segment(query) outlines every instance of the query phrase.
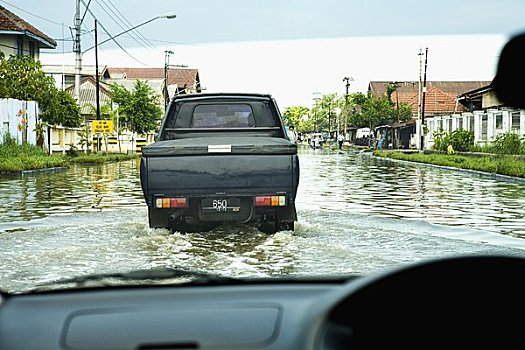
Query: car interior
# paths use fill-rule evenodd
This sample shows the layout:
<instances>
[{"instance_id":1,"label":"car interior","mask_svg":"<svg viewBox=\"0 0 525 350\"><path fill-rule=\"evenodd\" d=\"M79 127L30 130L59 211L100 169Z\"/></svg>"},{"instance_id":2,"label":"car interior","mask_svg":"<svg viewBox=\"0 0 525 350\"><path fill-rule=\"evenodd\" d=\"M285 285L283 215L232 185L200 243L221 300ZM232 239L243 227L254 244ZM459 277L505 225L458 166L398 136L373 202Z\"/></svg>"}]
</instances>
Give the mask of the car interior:
<instances>
[{"instance_id":1,"label":"car interior","mask_svg":"<svg viewBox=\"0 0 525 350\"><path fill-rule=\"evenodd\" d=\"M309 349L313 350L375 348L437 348L476 347L509 348L520 347L523 331L522 322L518 320L525 312L524 294L525 259L521 256L491 255L452 255L403 265L367 275L345 276L235 279L189 271L164 270L117 275L99 275L57 283L69 288L42 287L36 290L18 293L1 292L0 297L0 349L13 350L46 349L97 350L134 349L150 350L171 349ZM525 109L523 89L508 88L522 83L525 73L521 58L525 49L525 36L519 35L509 41L502 51L493 85L499 98L510 105ZM105 280L118 280L117 286L106 286Z\"/></svg>"}]
</instances>

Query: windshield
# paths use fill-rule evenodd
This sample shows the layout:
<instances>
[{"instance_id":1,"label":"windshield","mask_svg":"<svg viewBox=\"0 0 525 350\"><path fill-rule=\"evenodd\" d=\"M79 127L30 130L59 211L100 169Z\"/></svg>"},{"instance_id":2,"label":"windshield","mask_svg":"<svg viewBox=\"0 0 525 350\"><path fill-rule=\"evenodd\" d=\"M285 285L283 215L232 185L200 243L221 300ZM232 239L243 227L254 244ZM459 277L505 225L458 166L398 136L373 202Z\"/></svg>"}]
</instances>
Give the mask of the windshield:
<instances>
[{"instance_id":1,"label":"windshield","mask_svg":"<svg viewBox=\"0 0 525 350\"><path fill-rule=\"evenodd\" d=\"M172 269L237 279L350 277L429 258L457 254L502 253L525 256L525 111L500 103L490 84L495 75L500 52L507 39L524 30L525 2L520 0L416 1L202 1L196 2L100 0L75 2L26 0L20 4L0 0L0 18L10 18L12 26L4 28L0 19L1 75L17 77L18 67L29 67L20 79L2 78L0 90L0 291L19 293L66 280L64 288L74 287L70 282L89 274L117 276L132 271ZM175 96L210 93L269 94L274 102L214 101L172 109L185 124L184 137L158 147L155 141L165 113ZM191 129L255 129L259 126L290 131L281 140L278 132L232 134L225 136L205 130L192 139ZM159 281L149 277L127 280L126 284L153 284ZM169 127L178 128L175 121L167 121ZM283 126L273 124L279 115ZM109 284L123 283L116 277Z\"/></svg>"},{"instance_id":2,"label":"windshield","mask_svg":"<svg viewBox=\"0 0 525 350\"><path fill-rule=\"evenodd\" d=\"M199 128L203 127L208 128L240 127L251 127L255 126L252 108L248 105L238 105L235 104L231 105L199 105L195 107L191 124L192 127Z\"/></svg>"}]
</instances>

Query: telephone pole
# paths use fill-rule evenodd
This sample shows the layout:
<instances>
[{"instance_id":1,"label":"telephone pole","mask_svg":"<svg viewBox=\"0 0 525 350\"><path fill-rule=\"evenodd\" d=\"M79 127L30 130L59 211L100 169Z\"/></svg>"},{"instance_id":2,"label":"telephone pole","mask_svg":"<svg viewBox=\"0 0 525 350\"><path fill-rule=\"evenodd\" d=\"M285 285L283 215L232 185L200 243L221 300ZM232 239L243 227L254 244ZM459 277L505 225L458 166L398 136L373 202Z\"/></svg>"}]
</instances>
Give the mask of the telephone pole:
<instances>
[{"instance_id":1,"label":"telephone pole","mask_svg":"<svg viewBox=\"0 0 525 350\"><path fill-rule=\"evenodd\" d=\"M419 59L419 68L418 89L418 102L417 119L420 123L421 121L421 106L422 88L422 84L423 56L423 52L421 46L418 53ZM421 140L421 135L423 132L423 127L421 123L419 130L418 131ZM420 144L419 143L418 148L422 150L422 145Z\"/></svg>"},{"instance_id":2,"label":"telephone pole","mask_svg":"<svg viewBox=\"0 0 525 350\"><path fill-rule=\"evenodd\" d=\"M81 44L80 35L81 28L80 5L80 0L76 0L75 28L75 35L74 46L73 50L75 53L75 82L74 95L75 99L78 103L80 96L80 87L81 65L81 55L82 57L81 48Z\"/></svg>"},{"instance_id":3,"label":"telephone pole","mask_svg":"<svg viewBox=\"0 0 525 350\"><path fill-rule=\"evenodd\" d=\"M165 53L164 77L164 103L165 111L166 111L170 100L169 95L168 87L169 85L169 59L170 55L174 54L174 52L170 50L166 50Z\"/></svg>"},{"instance_id":4,"label":"telephone pole","mask_svg":"<svg viewBox=\"0 0 525 350\"><path fill-rule=\"evenodd\" d=\"M345 82L345 93L344 110L343 129L344 135L346 139L347 128L348 108L348 100L350 83L351 79L352 81L355 80L351 77L344 77L343 80Z\"/></svg>"},{"instance_id":5,"label":"telephone pole","mask_svg":"<svg viewBox=\"0 0 525 350\"><path fill-rule=\"evenodd\" d=\"M428 46L425 51L424 75L423 84L423 91L422 89L423 94L422 98L421 117L421 141L420 139L421 145L421 150L425 149L424 148L424 134L423 130L425 117L425 106L426 86L427 65L428 50Z\"/></svg>"}]
</instances>

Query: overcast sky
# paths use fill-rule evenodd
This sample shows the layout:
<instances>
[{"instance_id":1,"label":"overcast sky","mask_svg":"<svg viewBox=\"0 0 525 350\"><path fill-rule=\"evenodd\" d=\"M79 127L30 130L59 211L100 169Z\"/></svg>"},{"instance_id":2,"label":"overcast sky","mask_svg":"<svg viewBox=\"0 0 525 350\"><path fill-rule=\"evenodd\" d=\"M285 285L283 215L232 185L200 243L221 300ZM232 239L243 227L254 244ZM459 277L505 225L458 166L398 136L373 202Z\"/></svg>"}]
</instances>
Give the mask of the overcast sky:
<instances>
[{"instance_id":1,"label":"overcast sky","mask_svg":"<svg viewBox=\"0 0 525 350\"><path fill-rule=\"evenodd\" d=\"M98 22L99 42L153 18L166 13L177 13L176 20L158 19L140 27L131 38L127 33L116 39L125 50L108 41L99 48L99 65L147 67L164 67L164 50L171 50L170 63L186 65L199 70L202 83L210 91L253 91L273 93L282 107L290 105L311 105L313 92L344 94L343 76L354 77L350 91L364 90L369 80L417 80L419 75L419 49L429 47L427 80L492 80L500 48L510 35L525 29L525 0L402 1L356 0L217 0L184 1L162 0L82 0L81 5L82 15L89 6L83 22L82 50L93 46L94 15ZM18 15L57 41L60 46L41 56L43 63L74 64L71 39L75 13L76 0L0 0L0 4ZM83 64L94 64L94 49L83 54Z\"/></svg>"}]
</instances>

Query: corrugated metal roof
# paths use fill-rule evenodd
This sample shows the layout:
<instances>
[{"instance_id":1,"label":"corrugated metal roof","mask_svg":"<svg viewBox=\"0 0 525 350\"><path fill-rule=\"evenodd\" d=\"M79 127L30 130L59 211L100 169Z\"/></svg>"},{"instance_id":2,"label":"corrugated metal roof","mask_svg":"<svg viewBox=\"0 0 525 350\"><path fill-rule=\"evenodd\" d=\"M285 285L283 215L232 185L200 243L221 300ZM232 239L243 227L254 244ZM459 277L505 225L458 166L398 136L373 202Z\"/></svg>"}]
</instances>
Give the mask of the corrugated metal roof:
<instances>
[{"instance_id":1,"label":"corrugated metal roof","mask_svg":"<svg viewBox=\"0 0 525 350\"><path fill-rule=\"evenodd\" d=\"M80 91L79 102L82 115L95 115L96 101L96 79L93 77L84 77L80 82ZM100 88L99 101L101 106L106 104L110 104L112 101L109 95L109 88L107 84L101 81L99 83ZM74 96L74 85L67 87L66 90L64 90Z\"/></svg>"},{"instance_id":2,"label":"corrugated metal roof","mask_svg":"<svg viewBox=\"0 0 525 350\"><path fill-rule=\"evenodd\" d=\"M47 48L55 48L57 45L56 41L45 34L27 22L22 19L18 16L0 5L0 31L9 31L21 33L25 35L32 36L29 34L38 38L40 43Z\"/></svg>"},{"instance_id":3,"label":"corrugated metal roof","mask_svg":"<svg viewBox=\"0 0 525 350\"><path fill-rule=\"evenodd\" d=\"M105 80L107 81L105 82L110 84L115 83L121 85L128 90L133 90L136 81L139 80L143 81L157 93L158 93L163 90L162 89L164 83L164 79L151 79L147 80L135 79L132 80L128 79L112 79L110 80Z\"/></svg>"}]
</instances>

